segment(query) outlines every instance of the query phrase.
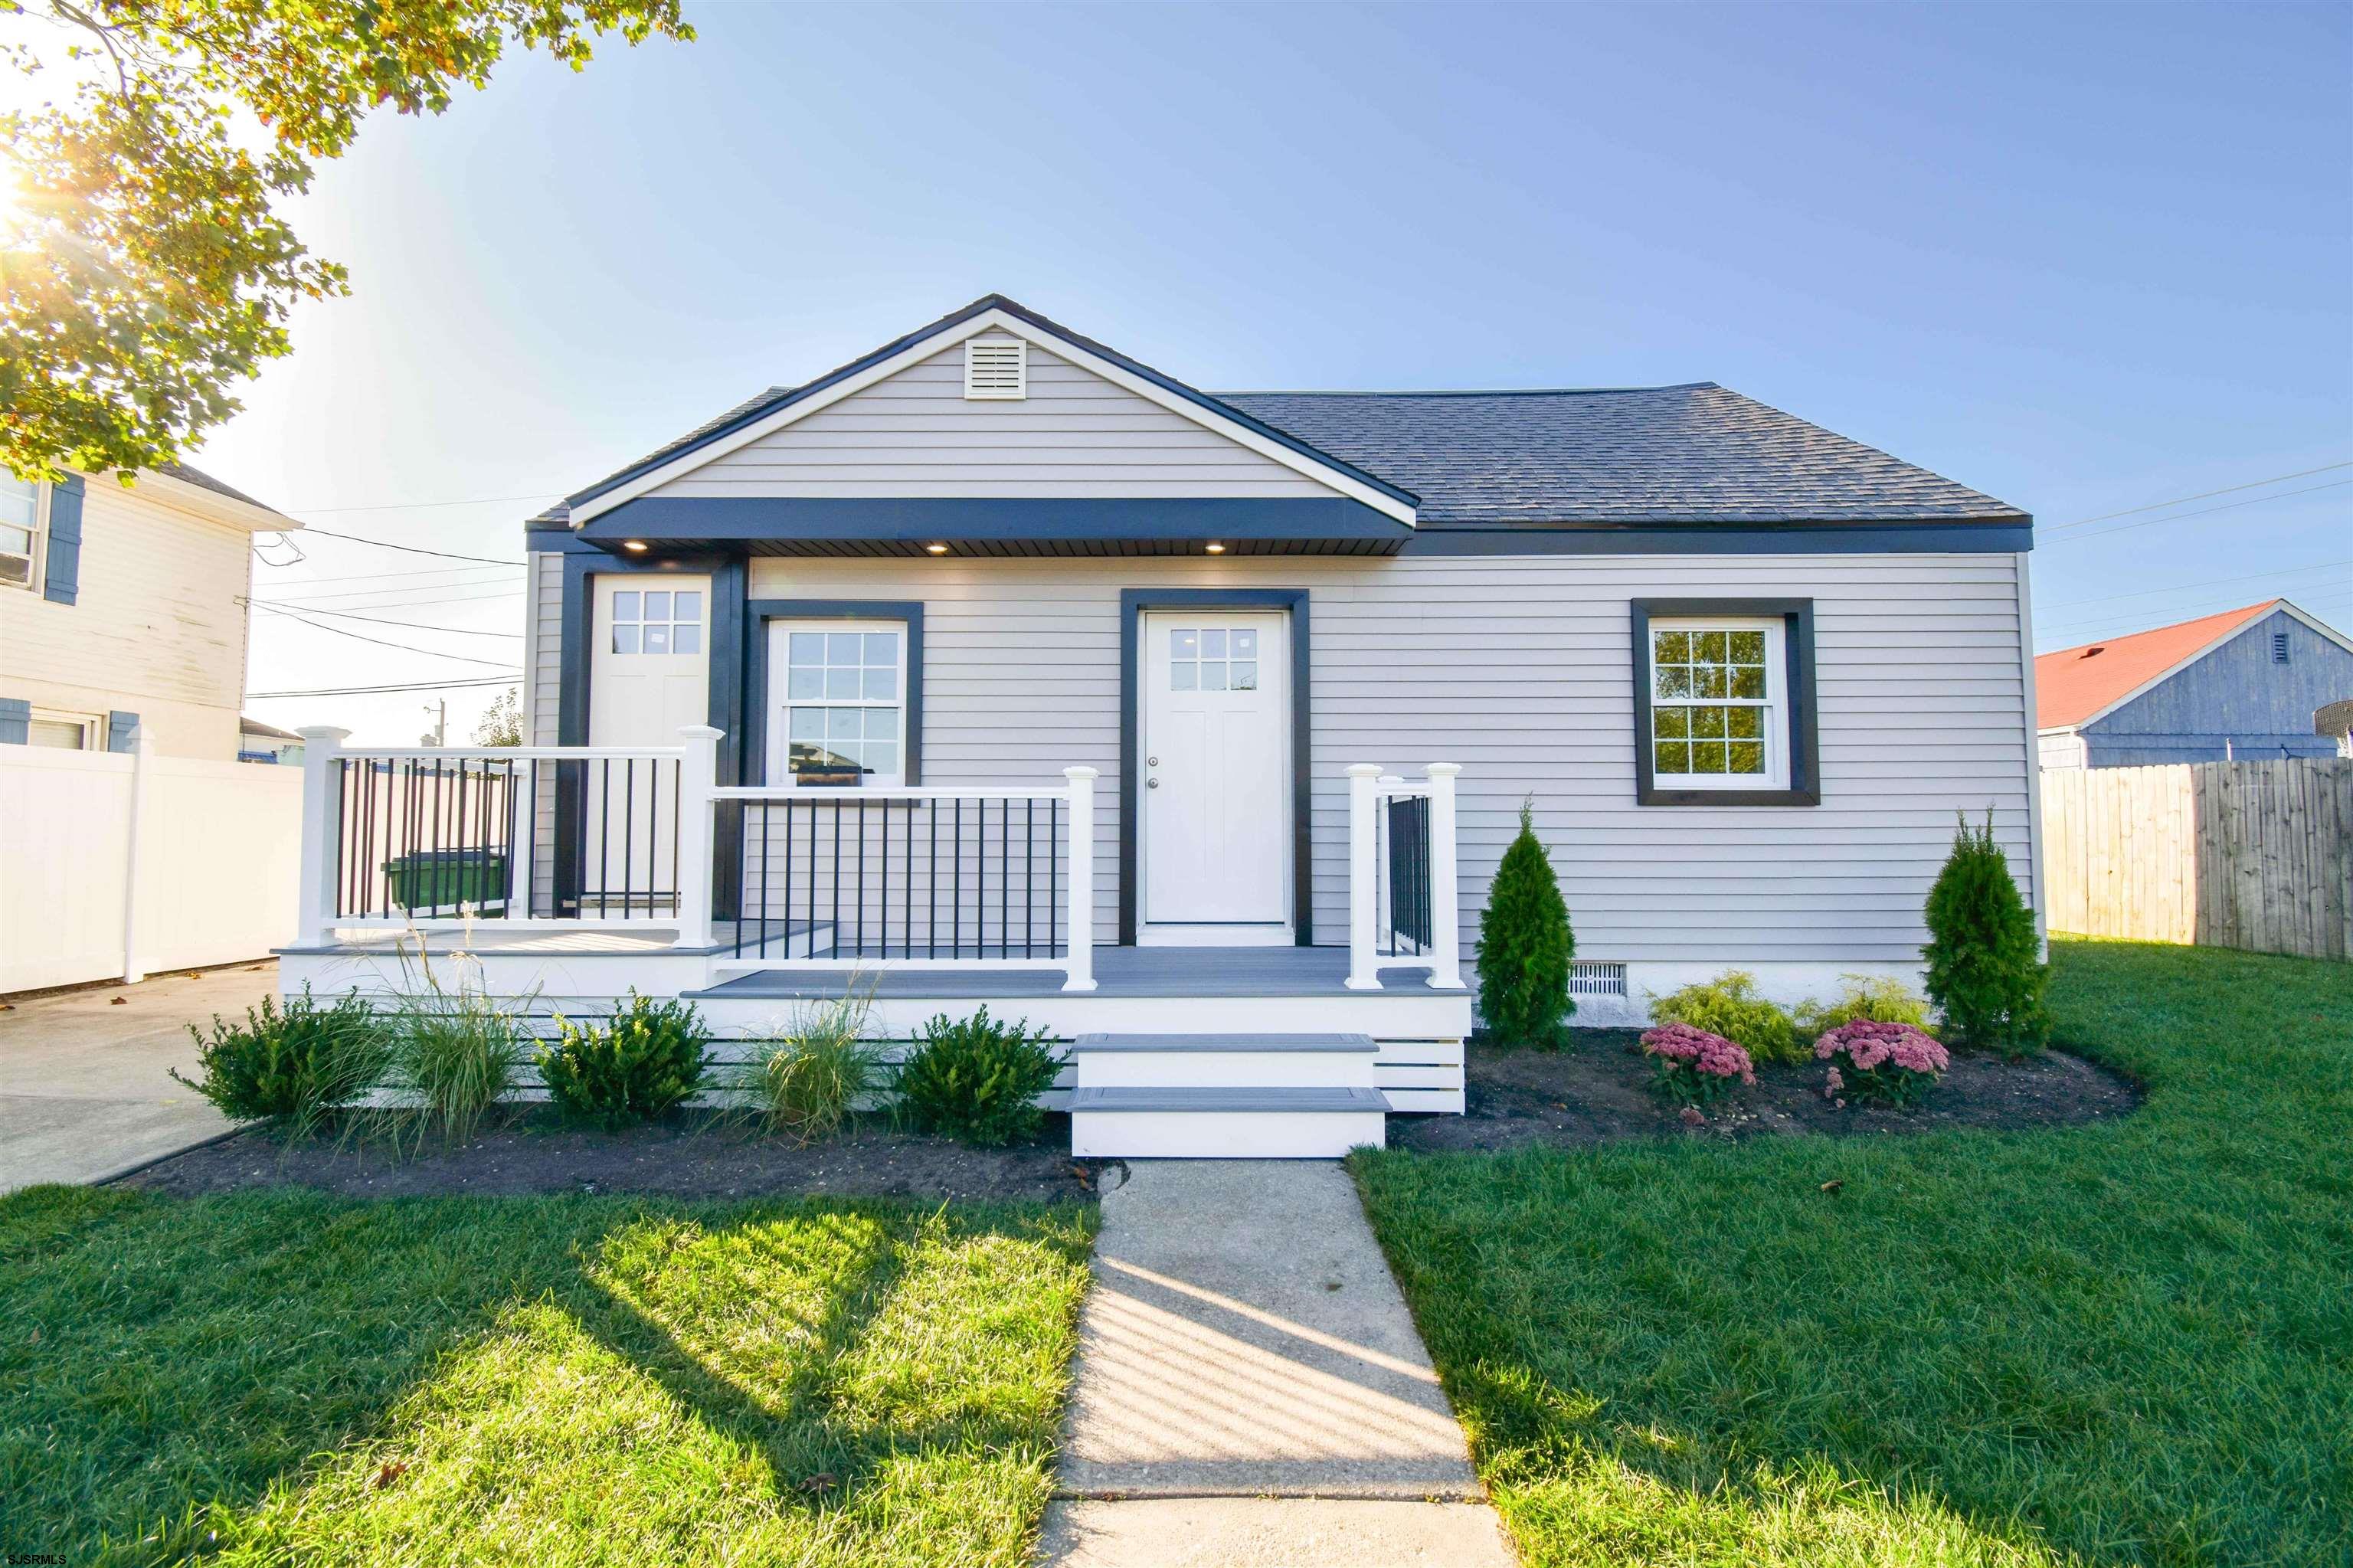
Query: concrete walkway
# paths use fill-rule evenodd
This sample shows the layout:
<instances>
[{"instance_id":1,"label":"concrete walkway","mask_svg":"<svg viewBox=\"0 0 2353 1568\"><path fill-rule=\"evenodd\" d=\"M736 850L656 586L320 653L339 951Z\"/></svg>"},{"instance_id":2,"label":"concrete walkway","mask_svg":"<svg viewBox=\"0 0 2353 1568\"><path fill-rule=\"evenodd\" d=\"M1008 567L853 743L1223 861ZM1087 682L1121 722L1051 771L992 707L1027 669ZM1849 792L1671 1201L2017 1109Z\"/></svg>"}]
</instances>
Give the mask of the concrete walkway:
<instances>
[{"instance_id":1,"label":"concrete walkway","mask_svg":"<svg viewBox=\"0 0 2353 1568\"><path fill-rule=\"evenodd\" d=\"M1136 1161L1127 1182L1106 1193L1057 1480L1040 1556L1060 1568L1177 1568L1194 1565L1436 1564L1505 1568L1514 1561L1471 1467L1464 1439L1344 1170L1333 1163L1308 1161Z\"/></svg>"},{"instance_id":2,"label":"concrete walkway","mask_svg":"<svg viewBox=\"0 0 2353 1568\"><path fill-rule=\"evenodd\" d=\"M237 1019L277 988L276 960L259 965L155 976L137 985L100 986L14 1000L11 1011L0 1012L0 1192L40 1182L91 1182L225 1132L233 1125L166 1071L174 1066L193 1078L197 1053L185 1025L206 1026L216 1012Z\"/></svg>"}]
</instances>

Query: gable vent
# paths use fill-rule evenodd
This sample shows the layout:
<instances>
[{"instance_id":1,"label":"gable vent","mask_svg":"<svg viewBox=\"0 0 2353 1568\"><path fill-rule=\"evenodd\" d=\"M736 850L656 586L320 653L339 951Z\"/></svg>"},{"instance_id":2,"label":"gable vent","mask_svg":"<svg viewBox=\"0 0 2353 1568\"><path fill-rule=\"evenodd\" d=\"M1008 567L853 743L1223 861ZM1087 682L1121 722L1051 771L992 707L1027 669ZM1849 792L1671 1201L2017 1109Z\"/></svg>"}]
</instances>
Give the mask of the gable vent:
<instances>
[{"instance_id":1,"label":"gable vent","mask_svg":"<svg viewBox=\"0 0 2353 1568\"><path fill-rule=\"evenodd\" d=\"M2284 630L2273 632L2271 642L2272 661L2279 665L2290 662L2290 644L2289 634Z\"/></svg>"},{"instance_id":2,"label":"gable vent","mask_svg":"<svg viewBox=\"0 0 2353 1568\"><path fill-rule=\"evenodd\" d=\"M973 338L965 344L965 396L967 400L1018 400L1026 397L1026 342L1017 338Z\"/></svg>"}]
</instances>

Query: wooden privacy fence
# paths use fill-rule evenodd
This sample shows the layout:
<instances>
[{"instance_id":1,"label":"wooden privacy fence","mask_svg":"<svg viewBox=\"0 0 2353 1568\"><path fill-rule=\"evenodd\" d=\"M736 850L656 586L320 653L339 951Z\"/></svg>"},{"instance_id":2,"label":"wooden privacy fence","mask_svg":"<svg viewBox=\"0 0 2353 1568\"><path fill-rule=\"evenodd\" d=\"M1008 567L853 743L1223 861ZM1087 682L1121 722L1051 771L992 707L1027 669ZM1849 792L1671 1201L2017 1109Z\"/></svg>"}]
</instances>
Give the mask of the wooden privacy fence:
<instances>
[{"instance_id":1,"label":"wooden privacy fence","mask_svg":"<svg viewBox=\"0 0 2353 1568\"><path fill-rule=\"evenodd\" d=\"M2051 929L2086 935L2208 945L2343 960L2353 958L2353 760L2309 758L2090 769L2049 769L2042 774L2047 919Z\"/></svg>"}]
</instances>

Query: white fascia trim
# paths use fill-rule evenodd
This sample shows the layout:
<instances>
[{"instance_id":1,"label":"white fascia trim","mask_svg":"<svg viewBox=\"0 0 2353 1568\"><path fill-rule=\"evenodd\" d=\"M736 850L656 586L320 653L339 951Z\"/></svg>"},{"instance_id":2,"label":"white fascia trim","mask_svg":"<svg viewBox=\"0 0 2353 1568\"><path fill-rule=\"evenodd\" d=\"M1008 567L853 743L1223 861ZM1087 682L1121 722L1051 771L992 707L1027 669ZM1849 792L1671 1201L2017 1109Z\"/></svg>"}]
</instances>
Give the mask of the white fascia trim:
<instances>
[{"instance_id":1,"label":"white fascia trim","mask_svg":"<svg viewBox=\"0 0 2353 1568\"><path fill-rule=\"evenodd\" d=\"M2099 709L2067 727L2085 729L2240 636L2260 625L2273 614L2284 612L2348 652L2353 652L2353 643L2283 599L2269 609L2235 625L2201 647Z\"/></svg>"},{"instance_id":2,"label":"white fascia trim","mask_svg":"<svg viewBox=\"0 0 2353 1568\"><path fill-rule=\"evenodd\" d=\"M1043 332L1002 311L993 309L922 342L727 436L694 449L649 472L571 508L570 522L575 528L622 504L974 337L991 331L1006 333L1068 360L1117 386L1412 527L1417 523L1415 507L1129 372L1066 340Z\"/></svg>"}]
</instances>

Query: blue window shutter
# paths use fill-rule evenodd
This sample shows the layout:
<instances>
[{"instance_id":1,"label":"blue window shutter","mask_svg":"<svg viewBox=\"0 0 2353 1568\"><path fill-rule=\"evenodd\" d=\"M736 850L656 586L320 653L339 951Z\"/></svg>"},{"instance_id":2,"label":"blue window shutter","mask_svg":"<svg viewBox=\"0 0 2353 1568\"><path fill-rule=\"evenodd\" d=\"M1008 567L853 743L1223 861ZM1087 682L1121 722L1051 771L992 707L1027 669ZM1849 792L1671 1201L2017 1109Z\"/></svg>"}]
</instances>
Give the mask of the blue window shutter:
<instances>
[{"instance_id":1,"label":"blue window shutter","mask_svg":"<svg viewBox=\"0 0 2353 1568\"><path fill-rule=\"evenodd\" d=\"M111 710L108 715L107 738L107 750L115 753L128 753L133 749L133 739L140 722L138 713Z\"/></svg>"},{"instance_id":2,"label":"blue window shutter","mask_svg":"<svg viewBox=\"0 0 2353 1568\"><path fill-rule=\"evenodd\" d=\"M0 698L0 744L28 745L30 708L28 700Z\"/></svg>"},{"instance_id":3,"label":"blue window shutter","mask_svg":"<svg viewBox=\"0 0 2353 1568\"><path fill-rule=\"evenodd\" d=\"M49 601L70 605L77 603L79 557L83 534L84 480L79 475L71 475L51 486L43 595Z\"/></svg>"}]
</instances>

